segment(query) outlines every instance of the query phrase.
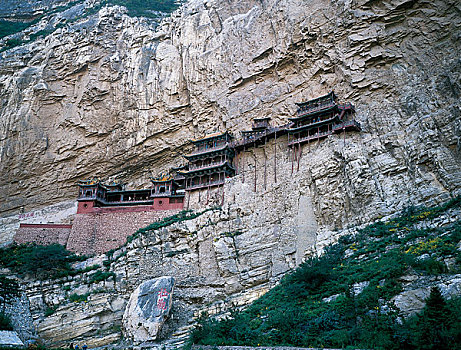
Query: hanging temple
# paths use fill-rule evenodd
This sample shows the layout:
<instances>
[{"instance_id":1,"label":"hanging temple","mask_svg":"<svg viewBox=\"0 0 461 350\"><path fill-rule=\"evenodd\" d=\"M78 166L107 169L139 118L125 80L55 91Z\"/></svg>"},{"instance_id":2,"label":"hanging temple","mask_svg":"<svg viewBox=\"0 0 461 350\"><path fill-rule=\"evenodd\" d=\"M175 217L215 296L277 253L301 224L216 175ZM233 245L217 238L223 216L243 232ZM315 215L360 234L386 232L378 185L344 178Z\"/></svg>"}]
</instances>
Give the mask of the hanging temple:
<instances>
[{"instance_id":1,"label":"hanging temple","mask_svg":"<svg viewBox=\"0 0 461 350\"><path fill-rule=\"evenodd\" d=\"M93 179L78 182L79 189L78 200L78 213L90 213L101 207L113 207L146 205L153 206L154 210L182 209L184 205L184 198L193 191L223 186L226 178L232 177L238 173L238 162L242 169L242 181L245 182L245 162L244 158L245 150L260 145L265 145L272 137L277 143L277 137L288 134L288 146L291 151L292 173L295 167L299 168L299 162L303 144L322 139L330 135L348 131L361 131L361 125L351 117L356 110L351 103L339 104L333 91L328 94L302 103L297 103L298 108L296 116L290 118L287 124L280 126L271 126L269 117L253 119L252 130L241 131L241 139L236 139L227 131L214 133L199 139L191 140L195 150L183 156L188 161L185 165L172 169L167 173L151 179L152 185L150 189L132 190L126 190L124 184L108 183ZM274 170L275 182L277 176ZM237 158L238 153L243 155Z\"/></svg>"}]
</instances>

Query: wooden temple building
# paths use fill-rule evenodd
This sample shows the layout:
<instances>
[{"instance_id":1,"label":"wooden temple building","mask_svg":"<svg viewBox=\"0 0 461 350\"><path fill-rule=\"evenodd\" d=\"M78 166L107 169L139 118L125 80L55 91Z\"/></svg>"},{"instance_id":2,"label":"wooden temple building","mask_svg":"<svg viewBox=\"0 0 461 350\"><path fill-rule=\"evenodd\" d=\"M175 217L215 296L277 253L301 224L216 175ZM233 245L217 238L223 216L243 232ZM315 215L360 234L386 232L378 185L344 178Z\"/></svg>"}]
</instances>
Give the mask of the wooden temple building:
<instances>
[{"instance_id":1,"label":"wooden temple building","mask_svg":"<svg viewBox=\"0 0 461 350\"><path fill-rule=\"evenodd\" d=\"M231 143L233 137L227 132L215 133L196 140L191 140L195 147L193 152L184 156L188 161L188 168L177 172L185 178L185 190L188 191L219 186L224 184L226 177L230 177L235 175L235 170L232 163L235 153Z\"/></svg>"},{"instance_id":2,"label":"wooden temple building","mask_svg":"<svg viewBox=\"0 0 461 350\"><path fill-rule=\"evenodd\" d=\"M291 123L287 128L288 135L288 146L293 147L326 137L334 133L349 131L361 131L360 123L350 119L350 116L355 112L355 108L351 103L341 104L337 104L337 97L333 91L328 94L306 102L301 103L297 103L298 107L297 116L289 119Z\"/></svg>"},{"instance_id":3,"label":"wooden temple building","mask_svg":"<svg viewBox=\"0 0 461 350\"><path fill-rule=\"evenodd\" d=\"M77 213L91 213L101 211L102 208L115 208L139 206L143 206L147 210L161 210L182 209L184 200L184 193L177 189L179 186L172 177L161 176L162 177L151 180L153 185L151 189L126 190L124 184L109 183L104 183L101 181L93 179L80 181L77 183L79 187L78 204Z\"/></svg>"}]
</instances>

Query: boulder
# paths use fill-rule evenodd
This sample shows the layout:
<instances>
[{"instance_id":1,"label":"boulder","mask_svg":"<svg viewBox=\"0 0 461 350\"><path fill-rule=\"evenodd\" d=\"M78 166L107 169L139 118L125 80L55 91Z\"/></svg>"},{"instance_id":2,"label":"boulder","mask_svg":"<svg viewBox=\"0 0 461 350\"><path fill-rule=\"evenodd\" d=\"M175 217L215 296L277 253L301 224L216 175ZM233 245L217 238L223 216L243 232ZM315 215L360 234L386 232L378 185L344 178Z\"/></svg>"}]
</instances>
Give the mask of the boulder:
<instances>
[{"instance_id":1,"label":"boulder","mask_svg":"<svg viewBox=\"0 0 461 350\"><path fill-rule=\"evenodd\" d=\"M10 331L0 331L0 347L11 347L20 348L25 347L23 343L20 339L17 333L18 332Z\"/></svg>"},{"instance_id":2,"label":"boulder","mask_svg":"<svg viewBox=\"0 0 461 350\"><path fill-rule=\"evenodd\" d=\"M125 336L137 342L151 341L157 339L160 331L170 312L172 305L172 298L175 281L173 277L167 276L157 278L146 281L139 285L131 295L123 317L123 324Z\"/></svg>"}]
</instances>

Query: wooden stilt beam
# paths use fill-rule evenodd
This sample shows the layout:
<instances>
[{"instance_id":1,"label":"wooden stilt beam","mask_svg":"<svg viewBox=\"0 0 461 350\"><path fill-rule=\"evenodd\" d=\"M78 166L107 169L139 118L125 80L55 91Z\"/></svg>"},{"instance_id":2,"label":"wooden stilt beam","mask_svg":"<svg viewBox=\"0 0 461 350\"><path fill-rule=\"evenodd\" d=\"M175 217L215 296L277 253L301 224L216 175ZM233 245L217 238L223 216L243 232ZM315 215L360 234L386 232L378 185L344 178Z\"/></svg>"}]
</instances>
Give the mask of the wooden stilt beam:
<instances>
[{"instance_id":1,"label":"wooden stilt beam","mask_svg":"<svg viewBox=\"0 0 461 350\"><path fill-rule=\"evenodd\" d=\"M189 210L190 198L190 190L188 190L186 191L187 195L187 203L186 210ZM189 179L189 186L191 185L191 179ZM188 187L187 185L187 181L188 179L186 179L186 188Z\"/></svg>"},{"instance_id":2,"label":"wooden stilt beam","mask_svg":"<svg viewBox=\"0 0 461 350\"><path fill-rule=\"evenodd\" d=\"M224 183L222 186L222 193L221 206L223 206L224 202Z\"/></svg>"},{"instance_id":3,"label":"wooden stilt beam","mask_svg":"<svg viewBox=\"0 0 461 350\"><path fill-rule=\"evenodd\" d=\"M299 143L298 159L297 160L298 164L297 162L297 170L299 173L300 162L301 154L302 150L301 143Z\"/></svg>"},{"instance_id":4,"label":"wooden stilt beam","mask_svg":"<svg viewBox=\"0 0 461 350\"><path fill-rule=\"evenodd\" d=\"M265 135L264 140L264 188L266 191L267 179L267 163L266 150L266 146L267 138Z\"/></svg>"},{"instance_id":5,"label":"wooden stilt beam","mask_svg":"<svg viewBox=\"0 0 461 350\"><path fill-rule=\"evenodd\" d=\"M276 169L277 171L277 161L276 163L277 157L277 133L275 130L274 137L274 182L277 183L277 174Z\"/></svg>"},{"instance_id":6,"label":"wooden stilt beam","mask_svg":"<svg viewBox=\"0 0 461 350\"><path fill-rule=\"evenodd\" d=\"M210 185L210 178L209 176L207 191L207 200L206 204L208 205L209 201Z\"/></svg>"},{"instance_id":7,"label":"wooden stilt beam","mask_svg":"<svg viewBox=\"0 0 461 350\"><path fill-rule=\"evenodd\" d=\"M236 175L240 174L239 173L239 169L238 166L239 166L238 162L239 158L239 153L237 152L235 153L234 162L234 166L236 171Z\"/></svg>"},{"instance_id":8,"label":"wooden stilt beam","mask_svg":"<svg viewBox=\"0 0 461 350\"><path fill-rule=\"evenodd\" d=\"M243 148L242 159L242 183L246 182L245 181L245 144Z\"/></svg>"},{"instance_id":9,"label":"wooden stilt beam","mask_svg":"<svg viewBox=\"0 0 461 350\"><path fill-rule=\"evenodd\" d=\"M256 147L256 142L254 142L254 157L255 161L254 170L254 192L256 192L256 188L258 187L256 187L257 177L257 164Z\"/></svg>"}]
</instances>

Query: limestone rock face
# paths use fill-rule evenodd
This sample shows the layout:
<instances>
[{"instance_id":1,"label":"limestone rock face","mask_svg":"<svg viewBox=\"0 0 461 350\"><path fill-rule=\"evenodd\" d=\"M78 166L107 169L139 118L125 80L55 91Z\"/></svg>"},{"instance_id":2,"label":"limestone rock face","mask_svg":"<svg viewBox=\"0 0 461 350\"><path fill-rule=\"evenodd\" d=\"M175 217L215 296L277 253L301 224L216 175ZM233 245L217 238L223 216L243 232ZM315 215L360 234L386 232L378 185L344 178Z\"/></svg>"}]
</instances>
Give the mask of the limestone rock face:
<instances>
[{"instance_id":1,"label":"limestone rock face","mask_svg":"<svg viewBox=\"0 0 461 350\"><path fill-rule=\"evenodd\" d=\"M136 342L150 341L157 339L159 333L172 307L174 286L175 281L173 277L162 276L158 278L143 282L131 295L123 316L123 325L126 336Z\"/></svg>"},{"instance_id":2,"label":"limestone rock face","mask_svg":"<svg viewBox=\"0 0 461 350\"><path fill-rule=\"evenodd\" d=\"M305 163L301 190L315 193L313 208L330 209L324 215L330 222L335 214L342 220L372 212L378 215L411 204L441 202L461 188L459 104L460 90L459 34L460 18L456 1L385 0L378 3L365 1L287 0L192 0L154 29L141 20L128 17L120 7L103 8L95 15L60 29L44 39L0 53L0 197L2 215L17 214L22 206L26 211L75 197L75 180L89 176L116 177L136 187L147 184L149 175L182 162L178 154L187 151L187 140L220 129L236 133L249 127L253 117L271 116L275 124L284 124L295 112L295 103L335 90L338 96L355 104L363 132L347 142L353 147L343 150L340 142L321 142L310 149L312 164ZM288 175L279 172L280 182Z\"/></svg>"}]
</instances>

